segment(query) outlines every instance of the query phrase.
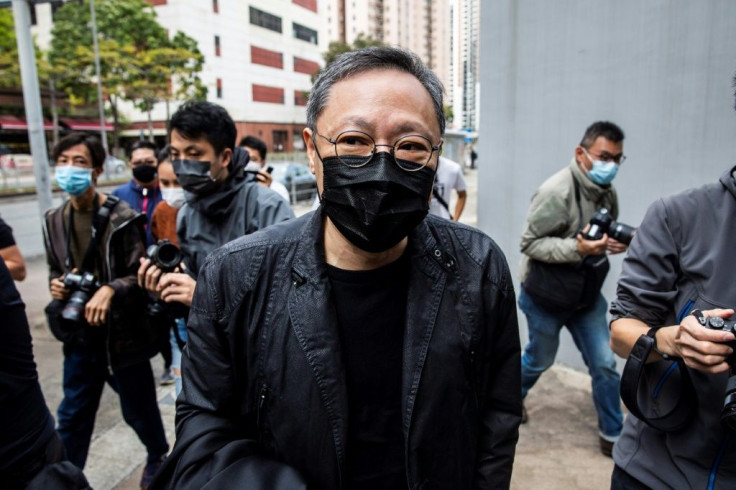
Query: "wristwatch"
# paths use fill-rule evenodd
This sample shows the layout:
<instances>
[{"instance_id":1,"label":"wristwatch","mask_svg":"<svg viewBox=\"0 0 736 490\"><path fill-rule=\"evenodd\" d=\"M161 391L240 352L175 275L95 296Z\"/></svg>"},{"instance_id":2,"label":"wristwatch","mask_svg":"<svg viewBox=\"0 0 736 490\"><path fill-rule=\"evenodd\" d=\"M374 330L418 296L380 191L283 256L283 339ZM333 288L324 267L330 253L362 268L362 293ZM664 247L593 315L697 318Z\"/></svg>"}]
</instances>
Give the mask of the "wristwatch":
<instances>
[{"instance_id":1,"label":"wristwatch","mask_svg":"<svg viewBox=\"0 0 736 490\"><path fill-rule=\"evenodd\" d=\"M663 352L659 349L657 344L656 333L659 329L665 326L658 326L650 328L646 335L652 339L652 349L658 354L666 361L673 360L675 359L675 356L672 356Z\"/></svg>"}]
</instances>

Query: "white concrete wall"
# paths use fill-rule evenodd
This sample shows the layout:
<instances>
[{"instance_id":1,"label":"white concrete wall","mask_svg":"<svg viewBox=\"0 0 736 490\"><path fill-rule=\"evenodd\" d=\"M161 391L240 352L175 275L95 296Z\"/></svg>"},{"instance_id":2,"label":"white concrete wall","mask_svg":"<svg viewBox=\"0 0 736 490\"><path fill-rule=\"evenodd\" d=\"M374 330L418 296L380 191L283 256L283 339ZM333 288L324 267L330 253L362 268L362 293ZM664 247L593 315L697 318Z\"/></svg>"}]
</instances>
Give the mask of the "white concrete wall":
<instances>
[{"instance_id":1,"label":"white concrete wall","mask_svg":"<svg viewBox=\"0 0 736 490\"><path fill-rule=\"evenodd\" d=\"M587 126L597 120L610 120L620 125L626 134L624 150L628 157L615 182L620 197L620 221L638 226L648 205L658 197L716 180L723 171L736 163L736 116L732 83L736 65L736 1L730 0L563 0L496 0L481 3L481 106L478 148L479 160L479 189L495 189L478 195L478 225L504 249L515 277L520 256L519 239L532 193L544 179L568 163ZM612 269L603 292L609 301L614 295L622 258L612 259ZM574 350L567 335L560 354ZM583 361L573 354L571 364L581 367ZM521 314L522 340L526 340L525 320Z\"/></svg>"}]
</instances>

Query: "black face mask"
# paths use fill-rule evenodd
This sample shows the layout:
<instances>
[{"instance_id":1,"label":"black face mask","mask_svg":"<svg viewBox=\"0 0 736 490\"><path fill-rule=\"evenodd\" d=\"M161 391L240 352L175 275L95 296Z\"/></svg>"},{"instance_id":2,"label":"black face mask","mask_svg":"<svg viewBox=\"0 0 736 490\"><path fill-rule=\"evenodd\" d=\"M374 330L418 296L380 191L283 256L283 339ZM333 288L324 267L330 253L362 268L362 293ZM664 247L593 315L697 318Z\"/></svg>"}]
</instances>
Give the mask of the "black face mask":
<instances>
[{"instance_id":1,"label":"black face mask","mask_svg":"<svg viewBox=\"0 0 736 490\"><path fill-rule=\"evenodd\" d=\"M157 167L145 164L140 164L133 168L132 173L136 180L144 184L147 184L151 182L155 179L157 172Z\"/></svg>"},{"instance_id":2,"label":"black face mask","mask_svg":"<svg viewBox=\"0 0 736 490\"><path fill-rule=\"evenodd\" d=\"M213 177L210 174L211 162L184 159L172 160L172 165L180 184L185 191L198 196L203 196L211 193L220 186L217 180L217 176Z\"/></svg>"},{"instance_id":3,"label":"black face mask","mask_svg":"<svg viewBox=\"0 0 736 490\"><path fill-rule=\"evenodd\" d=\"M386 251L401 241L426 217L435 174L433 169L425 167L415 172L404 171L395 163L390 153L380 152L375 155L369 163L359 168L348 167L336 157L329 157L323 160L323 192L320 200L324 211L340 232L353 244L363 250L374 253Z\"/></svg>"}]
</instances>

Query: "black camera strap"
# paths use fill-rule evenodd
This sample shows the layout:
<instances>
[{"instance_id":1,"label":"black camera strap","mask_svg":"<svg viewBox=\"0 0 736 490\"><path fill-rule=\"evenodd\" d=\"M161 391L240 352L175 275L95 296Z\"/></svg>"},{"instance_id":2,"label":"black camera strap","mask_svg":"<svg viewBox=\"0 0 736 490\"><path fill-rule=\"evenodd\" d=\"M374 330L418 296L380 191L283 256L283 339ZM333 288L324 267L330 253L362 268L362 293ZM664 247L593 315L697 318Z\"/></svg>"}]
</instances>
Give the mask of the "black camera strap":
<instances>
[{"instance_id":1,"label":"black camera strap","mask_svg":"<svg viewBox=\"0 0 736 490\"><path fill-rule=\"evenodd\" d=\"M650 426L658 430L666 432L673 432L681 429L691 422L696 406L697 396L687 368L681 359L672 359L676 362L659 361L667 366L654 390L650 391L647 384L643 381L646 362L652 350L656 348L655 334L659 327L653 327L645 334L641 335L633 347L627 359L621 379L620 392L622 400L630 413ZM657 406L652 408L645 406L649 403L655 404L663 382L677 366L679 370L681 390L678 399L668 407ZM645 415L646 410L650 415Z\"/></svg>"},{"instance_id":2,"label":"black camera strap","mask_svg":"<svg viewBox=\"0 0 736 490\"><path fill-rule=\"evenodd\" d=\"M95 194L94 203L94 214L90 241L87 247L81 266L81 271L94 271L97 262L99 242L109 221L112 210L120 200L118 197L109 194L101 207L99 204L98 194ZM70 238L74 231L74 207L70 205L69 218L66 240L66 255L65 264L68 271L73 268L72 264L70 242Z\"/></svg>"}]
</instances>

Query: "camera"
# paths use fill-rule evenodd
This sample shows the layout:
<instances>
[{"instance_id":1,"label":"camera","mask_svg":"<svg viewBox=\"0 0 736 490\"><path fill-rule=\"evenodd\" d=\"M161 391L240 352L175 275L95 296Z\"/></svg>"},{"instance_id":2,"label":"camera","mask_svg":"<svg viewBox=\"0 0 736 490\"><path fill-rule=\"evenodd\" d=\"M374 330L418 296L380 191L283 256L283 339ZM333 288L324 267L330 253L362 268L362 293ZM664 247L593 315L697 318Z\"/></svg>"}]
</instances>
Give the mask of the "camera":
<instances>
[{"instance_id":1,"label":"camera","mask_svg":"<svg viewBox=\"0 0 736 490\"><path fill-rule=\"evenodd\" d=\"M732 430L736 431L736 375L734 372L734 367L736 363L736 354L732 354L727 360L730 367L730 371L725 393L723 407L721 413L721 423ZM705 319L705 327L707 328L729 332L736 334L736 320L725 320L720 317L709 317ZM732 348L736 353L736 340L724 343Z\"/></svg>"},{"instance_id":2,"label":"camera","mask_svg":"<svg viewBox=\"0 0 736 490\"><path fill-rule=\"evenodd\" d=\"M629 245L636 231L636 228L614 220L613 219L608 209L602 208L592 216L588 232L583 234L584 238L591 240L598 240L602 238L604 234L608 234L609 237L627 245Z\"/></svg>"},{"instance_id":3,"label":"camera","mask_svg":"<svg viewBox=\"0 0 736 490\"><path fill-rule=\"evenodd\" d=\"M155 244L149 246L146 251L146 255L152 262L155 265L164 272L173 272L178 267L182 260L182 255L180 249L168 239L164 239Z\"/></svg>"},{"instance_id":4,"label":"camera","mask_svg":"<svg viewBox=\"0 0 736 490\"><path fill-rule=\"evenodd\" d=\"M64 277L62 282L68 289L72 290L72 294L67 301L61 313L62 318L73 323L83 323L85 320L85 306L91 297L99 288L99 284L95 275L89 272L83 272L79 274L69 273Z\"/></svg>"}]
</instances>

